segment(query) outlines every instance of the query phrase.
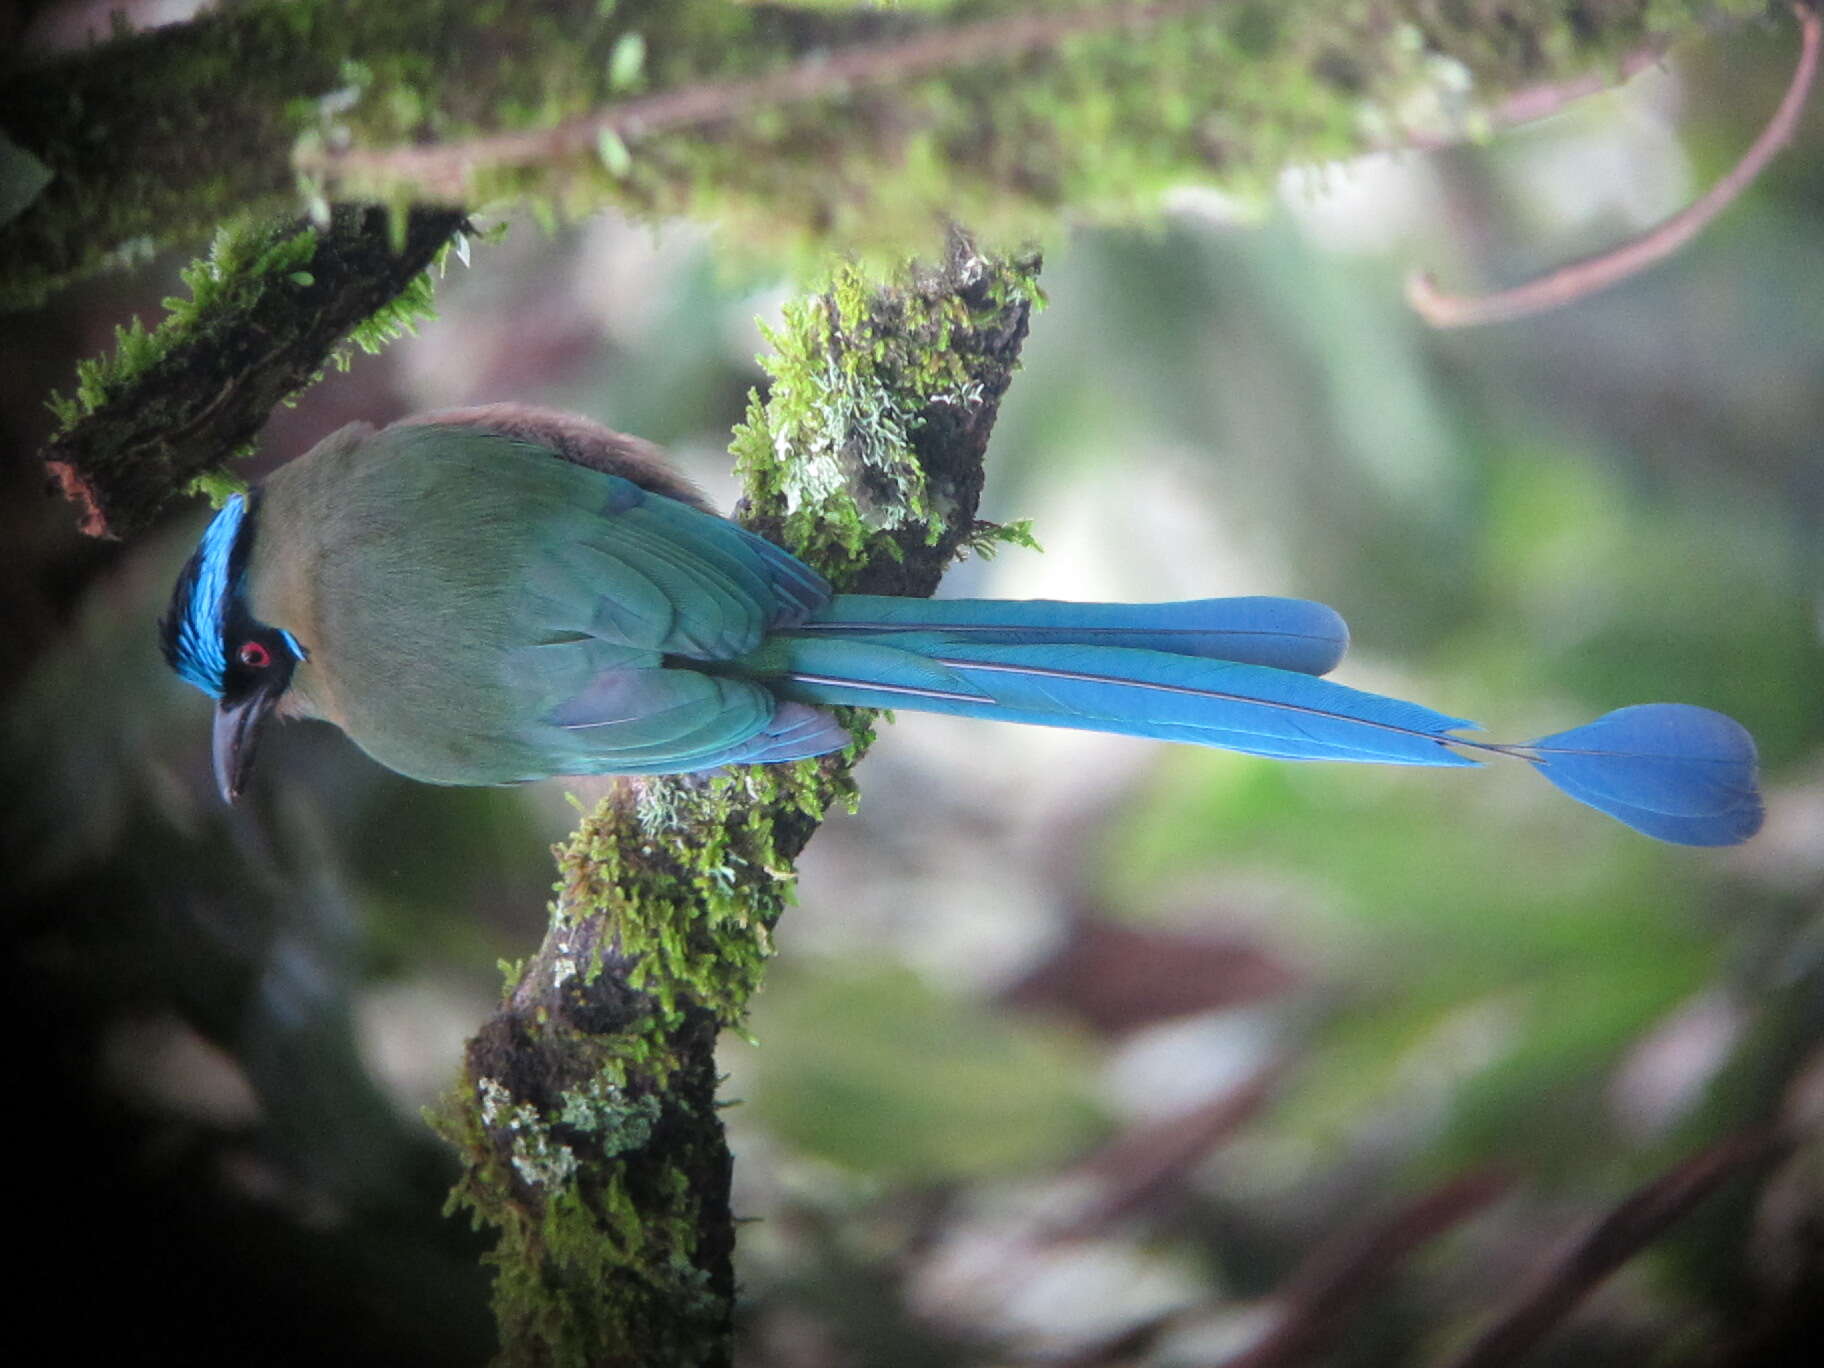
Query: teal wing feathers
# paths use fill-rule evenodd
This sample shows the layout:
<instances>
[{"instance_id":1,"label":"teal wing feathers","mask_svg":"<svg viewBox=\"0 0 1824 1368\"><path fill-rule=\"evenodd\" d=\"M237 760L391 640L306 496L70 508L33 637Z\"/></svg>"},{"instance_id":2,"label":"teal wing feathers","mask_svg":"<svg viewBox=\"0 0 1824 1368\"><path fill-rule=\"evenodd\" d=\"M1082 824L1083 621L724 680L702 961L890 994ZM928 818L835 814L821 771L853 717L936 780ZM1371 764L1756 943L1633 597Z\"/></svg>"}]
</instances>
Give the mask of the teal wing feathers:
<instances>
[{"instance_id":1,"label":"teal wing feathers","mask_svg":"<svg viewBox=\"0 0 1824 1368\"><path fill-rule=\"evenodd\" d=\"M319 604L306 645L342 686L319 707L375 758L404 774L437 783L499 783L565 773L654 773L702 769L748 757L787 758L844 745L848 735L807 708L784 710L765 685L672 666L750 653L770 628L796 623L830 596L828 584L794 557L736 525L608 473L567 462L543 447L482 429L426 425L392 428L284 467L268 483L288 526L328 529L307 555Z\"/></svg>"},{"instance_id":2,"label":"teal wing feathers","mask_svg":"<svg viewBox=\"0 0 1824 1368\"><path fill-rule=\"evenodd\" d=\"M767 630L795 624L830 596L829 586L816 573L780 549L731 522L644 490L617 476L590 474L594 503L549 510L539 523L542 537L529 583L538 597L537 611L550 630L582 633L601 640L704 661L728 659L754 650Z\"/></svg>"},{"instance_id":3,"label":"teal wing feathers","mask_svg":"<svg viewBox=\"0 0 1824 1368\"><path fill-rule=\"evenodd\" d=\"M535 647L524 667L527 675L554 670L585 681L580 688L553 690L568 696L536 720L538 743L555 773L674 773L710 769L724 764L768 762L821 754L848 744L850 735L826 713L799 704L781 703L771 691L758 683L691 669L665 668L652 656L604 665L600 641Z\"/></svg>"}]
</instances>

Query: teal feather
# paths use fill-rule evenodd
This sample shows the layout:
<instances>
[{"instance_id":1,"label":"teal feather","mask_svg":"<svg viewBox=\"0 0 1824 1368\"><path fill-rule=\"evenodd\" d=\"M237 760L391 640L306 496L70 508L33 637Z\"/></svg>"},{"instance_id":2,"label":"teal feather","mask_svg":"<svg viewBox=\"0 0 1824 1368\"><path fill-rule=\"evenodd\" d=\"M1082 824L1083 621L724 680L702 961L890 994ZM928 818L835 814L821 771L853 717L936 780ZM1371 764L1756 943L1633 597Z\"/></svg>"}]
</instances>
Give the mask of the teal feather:
<instances>
[{"instance_id":1,"label":"teal feather","mask_svg":"<svg viewBox=\"0 0 1824 1368\"><path fill-rule=\"evenodd\" d=\"M799 628L799 633L887 639L905 632L943 631L954 640L983 644L1036 645L1055 644L1104 645L1268 666L1315 675L1327 674L1342 658L1350 638L1342 617L1326 605L1288 598L1247 597L1150 604L1081 603L1049 600L999 601L839 595L815 610Z\"/></svg>"}]
</instances>

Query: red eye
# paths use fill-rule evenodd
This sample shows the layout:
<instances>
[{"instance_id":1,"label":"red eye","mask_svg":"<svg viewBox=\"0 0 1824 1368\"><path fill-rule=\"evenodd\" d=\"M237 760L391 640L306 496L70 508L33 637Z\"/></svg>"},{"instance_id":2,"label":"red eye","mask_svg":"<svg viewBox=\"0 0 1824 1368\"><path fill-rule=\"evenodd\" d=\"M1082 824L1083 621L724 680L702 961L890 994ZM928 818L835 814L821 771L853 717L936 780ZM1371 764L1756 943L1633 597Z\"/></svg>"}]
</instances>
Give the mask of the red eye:
<instances>
[{"instance_id":1,"label":"red eye","mask_svg":"<svg viewBox=\"0 0 1824 1368\"><path fill-rule=\"evenodd\" d=\"M264 645L256 641L247 641L240 646L237 654L240 662L247 667L255 669L263 669L270 665L271 661L270 653Z\"/></svg>"}]
</instances>

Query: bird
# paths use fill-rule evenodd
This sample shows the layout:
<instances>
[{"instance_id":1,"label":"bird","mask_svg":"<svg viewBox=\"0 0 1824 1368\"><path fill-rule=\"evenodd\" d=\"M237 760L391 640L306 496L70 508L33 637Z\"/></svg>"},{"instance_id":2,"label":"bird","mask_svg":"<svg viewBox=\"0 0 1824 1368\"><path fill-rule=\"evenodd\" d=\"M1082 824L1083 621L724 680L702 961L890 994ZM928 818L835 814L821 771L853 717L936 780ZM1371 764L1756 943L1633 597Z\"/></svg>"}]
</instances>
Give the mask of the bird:
<instances>
[{"instance_id":1,"label":"bird","mask_svg":"<svg viewBox=\"0 0 1824 1368\"><path fill-rule=\"evenodd\" d=\"M1689 703L1642 703L1522 744L1479 740L1477 723L1324 678L1343 658L1350 634L1334 609L1305 599L1253 596L1145 604L939 599L835 593L823 576L783 548L717 513L655 446L580 417L516 404L493 404L344 427L219 507L180 574L158 629L164 657L178 675L216 700L211 758L220 795L231 804L247 785L260 735L271 717L328 720L382 766L433 785L501 785L565 775L693 773L814 758L852 743L831 705L924 711L1186 742L1283 760L1467 767L1506 757L1527 763L1565 794L1661 842L1718 847L1746 841L1762 823L1754 740L1733 718Z\"/></svg>"}]
</instances>

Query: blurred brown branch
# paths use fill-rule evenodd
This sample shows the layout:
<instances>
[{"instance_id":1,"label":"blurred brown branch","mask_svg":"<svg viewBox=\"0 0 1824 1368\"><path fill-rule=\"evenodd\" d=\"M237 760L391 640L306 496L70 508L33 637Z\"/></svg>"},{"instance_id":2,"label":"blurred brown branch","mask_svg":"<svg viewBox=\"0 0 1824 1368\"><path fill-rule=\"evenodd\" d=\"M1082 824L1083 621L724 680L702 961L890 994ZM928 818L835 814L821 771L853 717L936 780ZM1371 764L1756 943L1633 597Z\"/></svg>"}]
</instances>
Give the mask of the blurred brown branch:
<instances>
[{"instance_id":1,"label":"blurred brown branch","mask_svg":"<svg viewBox=\"0 0 1824 1368\"><path fill-rule=\"evenodd\" d=\"M1413 1198L1375 1225L1320 1246L1277 1297L1281 1312L1276 1326L1263 1340L1229 1364L1227 1368L1291 1368L1312 1362L1346 1331L1348 1314L1417 1249L1500 1198L1510 1186L1507 1177L1488 1171L1458 1176Z\"/></svg>"},{"instance_id":2,"label":"blurred brown branch","mask_svg":"<svg viewBox=\"0 0 1824 1368\"><path fill-rule=\"evenodd\" d=\"M1519 1361L1602 1282L1727 1181L1781 1158L1790 1145L1778 1132L1760 1130L1737 1135L1706 1150L1637 1190L1612 1210L1558 1262L1521 1301L1485 1331L1465 1352L1450 1361L1449 1368L1504 1368Z\"/></svg>"},{"instance_id":3,"label":"blurred brown branch","mask_svg":"<svg viewBox=\"0 0 1824 1368\"><path fill-rule=\"evenodd\" d=\"M1069 1177L1086 1191L1077 1206L1054 1224L1045 1226L1043 1238L1060 1241L1093 1237L1138 1214L1162 1207L1191 1177L1199 1164L1257 1115L1271 1101L1286 1072L1285 1061L1270 1064L1238 1086L1193 1107L1127 1131L1077 1165Z\"/></svg>"},{"instance_id":4,"label":"blurred brown branch","mask_svg":"<svg viewBox=\"0 0 1824 1368\"><path fill-rule=\"evenodd\" d=\"M1662 42L1649 45L1624 57L1611 71L1589 72L1562 82L1549 82L1516 91L1485 112L1488 126L1497 130L1513 129L1550 117L1578 101L1625 84L1641 72L1663 62L1671 45ZM1405 137L1398 147L1424 151L1436 151L1461 144L1471 135L1467 132L1451 136L1416 132Z\"/></svg>"},{"instance_id":5,"label":"blurred brown branch","mask_svg":"<svg viewBox=\"0 0 1824 1368\"><path fill-rule=\"evenodd\" d=\"M1482 295L1453 294L1442 289L1430 273L1417 272L1407 280L1407 298L1412 308L1432 327L1446 329L1510 321L1573 304L1611 287L1668 258L1696 237L1749 187L1775 155L1791 138L1807 105L1818 66L1821 26L1817 13L1804 4L1792 6L1800 27L1801 51L1791 82L1775 113L1740 161L1701 198L1644 234L1618 248L1563 267L1513 288Z\"/></svg>"},{"instance_id":6,"label":"blurred brown branch","mask_svg":"<svg viewBox=\"0 0 1824 1368\"><path fill-rule=\"evenodd\" d=\"M1054 951L1001 993L1001 1001L1015 1008L1056 1013L1073 1018L1102 1035L1117 1036L1178 1017L1275 999L1302 985L1303 974L1272 948L1253 938L1215 932L1129 925L1090 909L1078 908Z\"/></svg>"},{"instance_id":7,"label":"blurred brown branch","mask_svg":"<svg viewBox=\"0 0 1824 1368\"><path fill-rule=\"evenodd\" d=\"M1713 0L1627 1L1569 21L1558 4L1508 4L1498 24L1421 6L1406 24L1318 2L1274 7L1270 23L1225 0L1090 0L1064 6L990 0L949 8L722 3L718 0L545 0L478 7L424 0L410 9L325 0L223 6L187 22L121 37L10 73L0 135L39 182L0 228L0 302L30 302L125 251L193 239L240 213L285 214L318 197L387 202L533 202L554 217L612 205L642 216L688 213L785 248L929 250L933 224L954 213L1007 229L1001 241L1018 241L1085 210L1128 215L1161 184L1239 170L1248 182L1277 166L1368 150L1368 111L1394 127L1432 57L1457 62L1496 108L1509 91L1616 77L1613 59L1709 18Z\"/></svg>"}]
</instances>

